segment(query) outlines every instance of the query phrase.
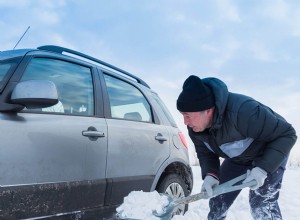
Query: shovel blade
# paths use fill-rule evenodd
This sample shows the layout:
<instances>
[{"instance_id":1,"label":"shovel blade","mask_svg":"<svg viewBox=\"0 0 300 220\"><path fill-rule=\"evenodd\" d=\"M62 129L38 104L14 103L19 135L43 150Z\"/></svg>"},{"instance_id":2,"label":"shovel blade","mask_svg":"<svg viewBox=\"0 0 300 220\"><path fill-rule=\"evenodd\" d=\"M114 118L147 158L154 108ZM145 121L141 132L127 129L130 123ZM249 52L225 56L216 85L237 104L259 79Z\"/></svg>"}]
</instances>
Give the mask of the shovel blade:
<instances>
[{"instance_id":1,"label":"shovel blade","mask_svg":"<svg viewBox=\"0 0 300 220\"><path fill-rule=\"evenodd\" d=\"M163 213L157 213L157 211L154 211L152 214L157 217L158 217L163 220L167 220L171 219L173 212L175 209L177 207L171 204L169 204L169 205L165 207Z\"/></svg>"},{"instance_id":2,"label":"shovel blade","mask_svg":"<svg viewBox=\"0 0 300 220\"><path fill-rule=\"evenodd\" d=\"M157 217L158 217L163 220L166 220L171 219L173 211L174 211L177 206L174 202L174 198L168 194L165 194L161 193L161 195L166 196L167 196L169 202L167 206L165 206L162 213L158 213L155 209L152 214Z\"/></svg>"},{"instance_id":3,"label":"shovel blade","mask_svg":"<svg viewBox=\"0 0 300 220\"><path fill-rule=\"evenodd\" d=\"M183 215L185 208L186 203L181 202L182 200L183 199L187 197L180 198L174 197L172 195L161 193L162 196L167 196L169 203L164 207L162 212L158 213L155 209L152 214L157 217L158 217L162 220L167 220L171 219L174 215L179 214Z\"/></svg>"}]
</instances>

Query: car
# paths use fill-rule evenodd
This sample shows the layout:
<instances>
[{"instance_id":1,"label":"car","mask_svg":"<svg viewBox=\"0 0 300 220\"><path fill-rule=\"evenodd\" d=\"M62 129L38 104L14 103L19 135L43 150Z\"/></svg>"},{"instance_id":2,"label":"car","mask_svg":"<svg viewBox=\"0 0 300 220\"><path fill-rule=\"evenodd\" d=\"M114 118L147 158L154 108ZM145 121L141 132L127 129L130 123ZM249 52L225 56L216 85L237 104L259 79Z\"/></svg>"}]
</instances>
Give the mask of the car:
<instances>
[{"instance_id":1,"label":"car","mask_svg":"<svg viewBox=\"0 0 300 220\"><path fill-rule=\"evenodd\" d=\"M0 52L0 116L1 136L0 159L0 219L46 219L51 218L76 219L116 219L116 209L130 192L136 191L168 193L176 197L190 196L193 185L193 174L189 163L188 148L183 135L163 102L144 80L124 70L98 59L80 52L60 46L48 45L32 49L19 49ZM188 209L187 205L182 205L172 214L182 214Z\"/></svg>"}]
</instances>

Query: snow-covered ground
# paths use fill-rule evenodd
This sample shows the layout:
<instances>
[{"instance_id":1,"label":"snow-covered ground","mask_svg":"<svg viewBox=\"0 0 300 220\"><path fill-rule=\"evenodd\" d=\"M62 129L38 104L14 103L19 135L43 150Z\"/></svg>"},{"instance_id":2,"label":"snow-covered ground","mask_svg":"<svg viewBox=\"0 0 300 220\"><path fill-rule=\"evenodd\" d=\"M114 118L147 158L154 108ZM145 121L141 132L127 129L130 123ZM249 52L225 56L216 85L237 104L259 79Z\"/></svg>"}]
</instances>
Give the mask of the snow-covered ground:
<instances>
[{"instance_id":1,"label":"snow-covered ground","mask_svg":"<svg viewBox=\"0 0 300 220\"><path fill-rule=\"evenodd\" d=\"M284 219L292 220L296 220L300 219L299 215L297 211L300 206L300 168L287 168L284 176L279 202L282 214ZM121 210L126 211L132 215L127 217L139 218L151 220L158 219L150 215L145 215L141 217L141 213L145 213L147 208L159 207L160 202L157 198L157 195L153 193L133 192L125 199L129 199L122 204L127 206L121 206ZM228 212L227 219L228 220L252 219L250 212L250 208L248 202L248 195L249 189L243 189L242 191ZM209 210L208 205L208 200L202 200L191 203L189 207L189 211L183 216L176 216L171 220L193 220L206 219ZM194 187L192 193L193 194L200 192L201 184L202 184L200 166L193 166L194 182ZM136 204L140 204L139 209L136 209ZM142 206L143 201L146 205ZM145 210L144 212L142 211L143 207ZM131 201L134 205L131 205Z\"/></svg>"}]
</instances>

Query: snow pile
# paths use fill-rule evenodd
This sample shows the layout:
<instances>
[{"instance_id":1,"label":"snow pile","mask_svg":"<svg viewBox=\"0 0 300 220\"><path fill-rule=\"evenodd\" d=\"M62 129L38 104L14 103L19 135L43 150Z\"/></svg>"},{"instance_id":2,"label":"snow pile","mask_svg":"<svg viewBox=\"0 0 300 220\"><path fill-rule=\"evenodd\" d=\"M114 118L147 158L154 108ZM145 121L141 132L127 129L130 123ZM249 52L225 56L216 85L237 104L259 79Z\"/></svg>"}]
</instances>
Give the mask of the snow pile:
<instances>
[{"instance_id":1,"label":"snow pile","mask_svg":"<svg viewBox=\"0 0 300 220\"><path fill-rule=\"evenodd\" d=\"M156 191L150 192L136 191L132 191L128 196L124 198L124 202L116 209L117 213L118 213L117 216L122 219L132 218L137 219L153 220L160 219L152 215L153 211L156 211L158 214L163 212L163 208L167 205L169 204L168 197L166 196L161 195Z\"/></svg>"}]
</instances>

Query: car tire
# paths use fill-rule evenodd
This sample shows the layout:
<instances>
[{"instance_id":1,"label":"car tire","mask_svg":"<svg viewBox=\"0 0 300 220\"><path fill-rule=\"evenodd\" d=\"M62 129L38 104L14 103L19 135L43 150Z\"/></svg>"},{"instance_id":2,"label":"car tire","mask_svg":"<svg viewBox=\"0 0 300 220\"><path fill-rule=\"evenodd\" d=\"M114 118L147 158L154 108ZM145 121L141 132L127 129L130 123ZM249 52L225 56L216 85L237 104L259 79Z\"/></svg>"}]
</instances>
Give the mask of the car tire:
<instances>
[{"instance_id":1,"label":"car tire","mask_svg":"<svg viewBox=\"0 0 300 220\"><path fill-rule=\"evenodd\" d=\"M168 194L172 196L176 199L177 198L182 198L188 196L188 190L187 186L182 178L177 174L169 174L165 176L159 184L157 188L157 191L160 193L164 193ZM183 204L178 206L172 214L172 216L177 215L183 215L188 209L188 205L187 204Z\"/></svg>"}]
</instances>

